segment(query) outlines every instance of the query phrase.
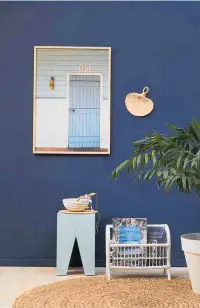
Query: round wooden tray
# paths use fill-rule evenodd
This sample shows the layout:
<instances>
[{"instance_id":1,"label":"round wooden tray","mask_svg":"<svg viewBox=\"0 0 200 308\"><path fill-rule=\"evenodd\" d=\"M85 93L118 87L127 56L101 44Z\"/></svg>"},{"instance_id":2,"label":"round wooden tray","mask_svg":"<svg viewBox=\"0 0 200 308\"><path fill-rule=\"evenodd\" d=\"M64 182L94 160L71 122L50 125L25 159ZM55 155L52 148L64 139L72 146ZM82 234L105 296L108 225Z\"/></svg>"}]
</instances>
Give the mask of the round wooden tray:
<instances>
[{"instance_id":1,"label":"round wooden tray","mask_svg":"<svg viewBox=\"0 0 200 308\"><path fill-rule=\"evenodd\" d=\"M60 210L59 213L68 214L76 214L74 215L79 214L94 214L99 212L95 210L88 210L80 212L71 212L67 210Z\"/></svg>"}]
</instances>

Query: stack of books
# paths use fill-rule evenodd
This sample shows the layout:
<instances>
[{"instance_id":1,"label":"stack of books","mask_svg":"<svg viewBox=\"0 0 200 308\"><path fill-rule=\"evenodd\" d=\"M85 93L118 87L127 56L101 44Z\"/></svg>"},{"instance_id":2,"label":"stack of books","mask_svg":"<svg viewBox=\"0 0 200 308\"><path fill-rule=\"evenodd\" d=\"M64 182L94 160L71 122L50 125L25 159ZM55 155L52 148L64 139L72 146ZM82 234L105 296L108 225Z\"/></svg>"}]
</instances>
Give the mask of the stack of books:
<instances>
[{"instance_id":1,"label":"stack of books","mask_svg":"<svg viewBox=\"0 0 200 308\"><path fill-rule=\"evenodd\" d=\"M121 244L149 244L166 243L166 232L164 228L160 227L155 227L151 226L147 228L147 218L113 218L113 234L112 243ZM158 252L160 251L155 247L151 247L151 249L147 249L146 247L127 247L114 247L112 250L112 262L113 266L146 266L149 257L152 261L154 257L159 257ZM161 249L160 252L161 255Z\"/></svg>"}]
</instances>

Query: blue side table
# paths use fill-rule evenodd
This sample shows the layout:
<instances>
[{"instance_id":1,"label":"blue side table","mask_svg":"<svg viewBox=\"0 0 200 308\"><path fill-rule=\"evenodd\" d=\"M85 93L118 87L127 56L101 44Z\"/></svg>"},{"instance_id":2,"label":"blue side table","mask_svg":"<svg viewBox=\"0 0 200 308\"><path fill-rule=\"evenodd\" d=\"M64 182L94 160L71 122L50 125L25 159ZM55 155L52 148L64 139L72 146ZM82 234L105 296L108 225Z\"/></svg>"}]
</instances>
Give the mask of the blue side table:
<instances>
[{"instance_id":1,"label":"blue side table","mask_svg":"<svg viewBox=\"0 0 200 308\"><path fill-rule=\"evenodd\" d=\"M78 244L83 266L84 271L85 275L95 275L95 217L96 211L90 211L78 213L74 212L69 212L65 210L60 210L57 215L57 256L56 275L67 275L68 268L75 240L76 238Z\"/></svg>"}]
</instances>

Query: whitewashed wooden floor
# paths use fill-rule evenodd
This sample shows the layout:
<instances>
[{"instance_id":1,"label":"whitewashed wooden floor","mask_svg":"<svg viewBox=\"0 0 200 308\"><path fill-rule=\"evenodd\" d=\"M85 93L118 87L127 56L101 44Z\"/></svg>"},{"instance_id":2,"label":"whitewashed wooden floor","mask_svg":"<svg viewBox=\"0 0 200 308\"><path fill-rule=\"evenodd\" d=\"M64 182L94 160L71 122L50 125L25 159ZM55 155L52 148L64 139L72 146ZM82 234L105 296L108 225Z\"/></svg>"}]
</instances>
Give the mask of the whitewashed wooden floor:
<instances>
[{"instance_id":1,"label":"whitewashed wooden floor","mask_svg":"<svg viewBox=\"0 0 200 308\"><path fill-rule=\"evenodd\" d=\"M21 267L0 267L0 308L11 308L13 303L14 299L22 293L36 286L53 282L66 279L70 279L84 277L82 269L70 269L68 276L64 276L56 277L56 273L55 268ZM139 275L144 275L144 273L149 276L156 275L163 276L163 271L159 271L146 270L145 272L137 271L115 272L115 275L120 275L129 274L138 276ZM172 277L188 277L188 273L186 268L172 268ZM105 268L96 268L96 274L100 276L105 276Z\"/></svg>"}]
</instances>

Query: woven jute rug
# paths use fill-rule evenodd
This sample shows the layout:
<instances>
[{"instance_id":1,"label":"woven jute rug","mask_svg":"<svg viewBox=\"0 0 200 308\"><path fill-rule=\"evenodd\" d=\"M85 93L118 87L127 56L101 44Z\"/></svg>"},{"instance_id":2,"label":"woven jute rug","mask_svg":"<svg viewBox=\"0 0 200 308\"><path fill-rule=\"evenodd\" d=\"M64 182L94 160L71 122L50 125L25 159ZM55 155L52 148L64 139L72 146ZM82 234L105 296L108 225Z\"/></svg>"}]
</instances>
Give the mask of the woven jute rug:
<instances>
[{"instance_id":1,"label":"woven jute rug","mask_svg":"<svg viewBox=\"0 0 200 308\"><path fill-rule=\"evenodd\" d=\"M105 308L112 308L138 308L155 307L159 308L166 307L175 308L182 307L180 308L200 307L200 296L193 293L191 287L190 281L188 279L180 278L175 278L169 281L165 278L113 278L109 281L105 278L91 278L71 279L37 287L23 294L14 301L13 308Z\"/></svg>"}]
</instances>

